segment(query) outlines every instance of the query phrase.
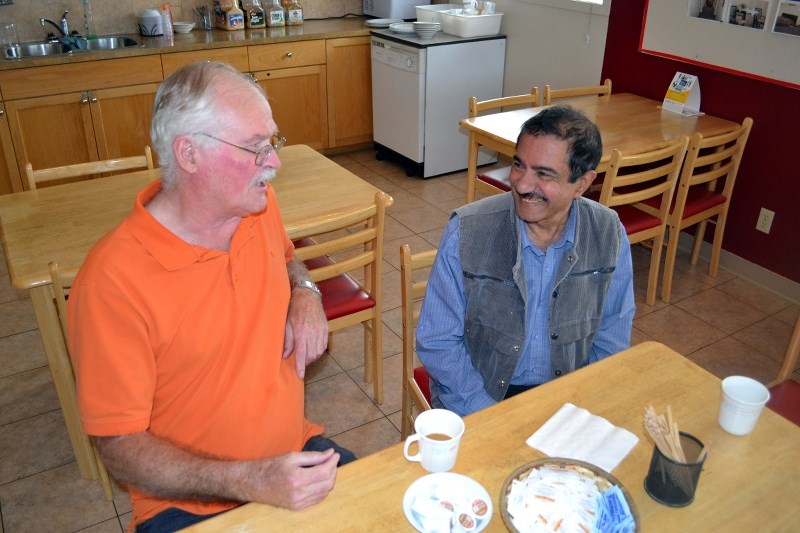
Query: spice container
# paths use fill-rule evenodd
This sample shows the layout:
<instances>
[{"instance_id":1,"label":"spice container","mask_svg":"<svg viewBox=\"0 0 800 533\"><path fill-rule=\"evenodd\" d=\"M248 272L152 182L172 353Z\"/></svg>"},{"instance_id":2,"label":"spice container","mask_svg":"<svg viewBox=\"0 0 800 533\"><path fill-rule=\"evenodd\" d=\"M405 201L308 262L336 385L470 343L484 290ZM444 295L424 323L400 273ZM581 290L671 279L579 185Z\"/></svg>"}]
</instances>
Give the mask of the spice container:
<instances>
[{"instance_id":1,"label":"spice container","mask_svg":"<svg viewBox=\"0 0 800 533\"><path fill-rule=\"evenodd\" d=\"M285 16L283 7L280 5L279 0L273 0L273 4L270 8L268 13L267 24L270 27L280 27L285 26Z\"/></svg>"},{"instance_id":2,"label":"spice container","mask_svg":"<svg viewBox=\"0 0 800 533\"><path fill-rule=\"evenodd\" d=\"M245 24L247 28L257 29L266 27L266 21L265 12L261 5L260 0L249 0L246 5L243 2L243 6L245 13Z\"/></svg>"},{"instance_id":3,"label":"spice container","mask_svg":"<svg viewBox=\"0 0 800 533\"><path fill-rule=\"evenodd\" d=\"M295 0L293 0L286 9L286 24L292 26L299 25L303 25L303 10L299 3Z\"/></svg>"}]
</instances>

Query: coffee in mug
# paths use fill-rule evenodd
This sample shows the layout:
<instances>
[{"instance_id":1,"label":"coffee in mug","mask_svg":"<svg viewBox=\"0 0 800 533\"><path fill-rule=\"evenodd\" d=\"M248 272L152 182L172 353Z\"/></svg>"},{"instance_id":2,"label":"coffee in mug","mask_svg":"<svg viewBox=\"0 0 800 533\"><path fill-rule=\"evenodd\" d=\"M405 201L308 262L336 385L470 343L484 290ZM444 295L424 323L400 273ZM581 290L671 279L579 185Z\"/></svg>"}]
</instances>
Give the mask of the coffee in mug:
<instances>
[{"instance_id":1,"label":"coffee in mug","mask_svg":"<svg viewBox=\"0 0 800 533\"><path fill-rule=\"evenodd\" d=\"M409 461L420 462L425 469L430 472L442 472L449 471L455 464L461 437L465 428L464 423L460 416L453 412L445 409L430 409L419 414L414 423L415 433L407 438L404 447L404 455ZM416 442L418 446L418 452L412 456L409 452L410 446Z\"/></svg>"}]
</instances>

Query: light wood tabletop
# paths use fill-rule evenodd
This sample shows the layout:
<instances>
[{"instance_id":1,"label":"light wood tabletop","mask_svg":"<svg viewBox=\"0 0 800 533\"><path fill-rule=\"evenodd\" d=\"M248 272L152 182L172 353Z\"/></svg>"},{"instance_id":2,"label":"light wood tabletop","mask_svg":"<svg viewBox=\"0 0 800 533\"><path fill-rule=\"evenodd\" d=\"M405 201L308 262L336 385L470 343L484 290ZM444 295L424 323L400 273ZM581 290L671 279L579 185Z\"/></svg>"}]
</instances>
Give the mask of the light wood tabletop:
<instances>
[{"instance_id":1,"label":"light wood tabletop","mask_svg":"<svg viewBox=\"0 0 800 533\"><path fill-rule=\"evenodd\" d=\"M690 136L695 132L701 132L705 137L731 131L739 125L734 122L708 115L694 116L684 116L661 109L661 102L629 93L619 93L600 97L596 96L572 98L557 101L553 104L568 104L583 111L599 128L603 143L603 154L597 171L604 171L614 148L629 153L643 152L669 141L674 141L682 135ZM467 203L474 199L474 181L477 171L478 147L483 146L510 157L514 155L517 137L524 122L545 108L541 107L525 108L460 120L460 124L469 134L467 185Z\"/></svg>"},{"instance_id":2,"label":"light wood tabletop","mask_svg":"<svg viewBox=\"0 0 800 533\"><path fill-rule=\"evenodd\" d=\"M720 380L683 356L659 343L646 342L465 418L466 428L453 472L468 476L482 485L491 496L494 510L486 531L505 531L499 507L500 491L506 478L518 467L544 456L525 444L525 440L568 401L636 434L640 441L612 473L630 493L640 516L641 531L796 531L800 518L800 507L796 502L800 489L800 428L766 408L751 435L739 437L726 433L717 423L720 395ZM412 482L427 474L419 464L405 461L400 443L340 468L334 489L322 503L298 512L249 503L185 530L199 533L233 531L414 531L403 512L403 495ZM680 429L699 438L709 450L698 484L694 502L683 508L669 508L655 502L644 491L643 483L654 447L643 426L644 408L651 404L662 414L669 404Z\"/></svg>"},{"instance_id":3,"label":"light wood tabletop","mask_svg":"<svg viewBox=\"0 0 800 533\"><path fill-rule=\"evenodd\" d=\"M119 223L132 209L136 193L153 180L160 177L160 168L98 179L83 181L0 196L0 236L11 282L17 289L30 289L31 298L56 389L81 473L85 478L94 479L97 474L93 453L85 436L81 432L77 412L64 406L74 405L72 377L59 370L58 360L66 353L53 299L48 265L50 261L58 261L61 273L68 274L77 272L88 253L97 240ZM273 183L287 233L292 237L293 229L308 220L371 203L378 189L306 145L284 146L279 155L283 165Z\"/></svg>"}]
</instances>

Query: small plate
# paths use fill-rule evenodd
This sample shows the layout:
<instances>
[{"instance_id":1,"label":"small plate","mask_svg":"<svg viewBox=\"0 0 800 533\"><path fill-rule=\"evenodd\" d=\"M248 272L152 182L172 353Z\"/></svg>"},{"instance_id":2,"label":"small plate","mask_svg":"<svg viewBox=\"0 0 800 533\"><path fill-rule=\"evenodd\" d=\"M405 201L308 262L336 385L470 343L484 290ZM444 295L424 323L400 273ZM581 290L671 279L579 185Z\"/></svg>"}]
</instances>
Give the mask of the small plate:
<instances>
[{"instance_id":1,"label":"small plate","mask_svg":"<svg viewBox=\"0 0 800 533\"><path fill-rule=\"evenodd\" d=\"M404 22L399 22L397 23L393 23L389 25L389 30L395 33L410 35L416 33L412 24Z\"/></svg>"},{"instance_id":2,"label":"small plate","mask_svg":"<svg viewBox=\"0 0 800 533\"><path fill-rule=\"evenodd\" d=\"M630 494L620 482L614 476L594 465L578 460L552 457L536 460L526 464L516 469L504 482L500 492L500 513L507 529L514 533L518 532L507 509L508 505L508 496L512 488L512 481L525 479L535 469L570 470L585 478L595 482L599 490L603 491L616 484L622 491L634 520L635 532L639 533L641 529L638 511Z\"/></svg>"},{"instance_id":3,"label":"small plate","mask_svg":"<svg viewBox=\"0 0 800 533\"><path fill-rule=\"evenodd\" d=\"M381 28L388 28L391 24L396 23L401 23L404 21L401 19L392 18L392 19L379 18L377 19L370 19L364 22L368 27Z\"/></svg>"},{"instance_id":4,"label":"small plate","mask_svg":"<svg viewBox=\"0 0 800 533\"><path fill-rule=\"evenodd\" d=\"M468 477L458 474L446 472L427 475L414 481L406 491L403 500L403 510L410 524L418 531L422 532L426 531L421 522L420 515L411 508L415 498L429 496L444 496L453 495L453 499L461 498L470 502L481 500L485 505L477 504L478 511L473 514L475 521L474 529L470 529L471 533L481 532L489 523L493 514L492 501L488 493L480 484Z\"/></svg>"}]
</instances>

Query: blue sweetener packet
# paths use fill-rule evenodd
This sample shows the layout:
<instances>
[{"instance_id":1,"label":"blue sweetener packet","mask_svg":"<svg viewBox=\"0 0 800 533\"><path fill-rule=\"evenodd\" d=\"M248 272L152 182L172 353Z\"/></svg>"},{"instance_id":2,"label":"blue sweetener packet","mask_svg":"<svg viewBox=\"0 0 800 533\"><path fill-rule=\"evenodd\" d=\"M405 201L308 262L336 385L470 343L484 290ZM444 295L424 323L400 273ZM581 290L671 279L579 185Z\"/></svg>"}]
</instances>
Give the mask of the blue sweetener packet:
<instances>
[{"instance_id":1,"label":"blue sweetener packet","mask_svg":"<svg viewBox=\"0 0 800 533\"><path fill-rule=\"evenodd\" d=\"M614 485L602 493L598 503L598 516L595 525L596 531L603 533L633 533L635 530L635 524L634 519L623 493L618 486Z\"/></svg>"}]
</instances>

